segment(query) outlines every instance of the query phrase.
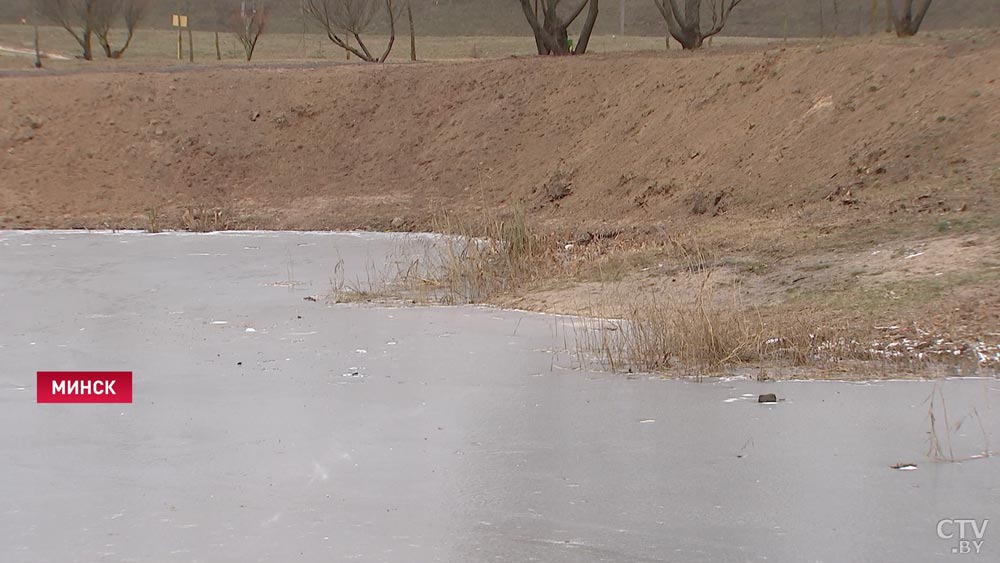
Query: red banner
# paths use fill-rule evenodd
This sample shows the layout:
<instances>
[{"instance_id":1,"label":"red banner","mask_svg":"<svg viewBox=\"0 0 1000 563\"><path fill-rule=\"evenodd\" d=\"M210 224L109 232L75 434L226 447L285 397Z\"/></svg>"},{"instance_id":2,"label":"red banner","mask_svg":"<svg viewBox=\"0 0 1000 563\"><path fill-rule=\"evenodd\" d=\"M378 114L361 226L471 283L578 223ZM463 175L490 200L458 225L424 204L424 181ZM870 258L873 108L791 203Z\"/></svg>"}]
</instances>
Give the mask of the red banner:
<instances>
[{"instance_id":1,"label":"red banner","mask_svg":"<svg viewBox=\"0 0 1000 563\"><path fill-rule=\"evenodd\" d=\"M37 376L37 403L132 403L132 372L56 372L38 371Z\"/></svg>"}]
</instances>

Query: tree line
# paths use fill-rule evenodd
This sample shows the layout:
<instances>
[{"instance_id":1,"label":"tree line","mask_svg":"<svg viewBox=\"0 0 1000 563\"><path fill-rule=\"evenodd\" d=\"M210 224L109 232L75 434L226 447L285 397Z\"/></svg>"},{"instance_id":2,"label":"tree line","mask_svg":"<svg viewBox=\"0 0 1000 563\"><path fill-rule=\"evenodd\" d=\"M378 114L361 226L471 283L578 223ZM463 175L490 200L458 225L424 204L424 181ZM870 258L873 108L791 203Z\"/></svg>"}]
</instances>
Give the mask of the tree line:
<instances>
[{"instance_id":1,"label":"tree line","mask_svg":"<svg viewBox=\"0 0 1000 563\"><path fill-rule=\"evenodd\" d=\"M361 61L377 63L386 61L396 42L397 28L404 16L410 33L411 58L416 58L415 36L412 0L199 0L198 5L203 20L216 29L232 33L244 48L247 60L251 60L261 35L267 30L276 5L284 10L297 9L300 17L322 31L333 44ZM94 41L107 58L121 58L130 45L139 25L148 15L156 0L32 0L34 13L64 28L79 43L82 58L89 60L95 55ZM584 55L602 13L600 0L495 0L520 13L533 36L540 55ZM735 9L756 11L755 0L647 0L661 19L669 35L684 49L699 49L710 38L723 31ZM905 37L918 33L933 0L870 0L872 17L884 12L885 21L898 36ZM160 9L171 7L178 11L192 10L192 0L159 0ZM388 35L388 39L376 49L366 37L375 30ZM624 0L605 0L604 6L620 9L624 23ZM115 27L122 30L120 43L114 44L110 34ZM439 0L453 5L474 4L474 0ZM571 25L579 29L574 42L570 33ZM837 13L838 1L832 0L833 13ZM822 20L824 0L818 0Z\"/></svg>"}]
</instances>

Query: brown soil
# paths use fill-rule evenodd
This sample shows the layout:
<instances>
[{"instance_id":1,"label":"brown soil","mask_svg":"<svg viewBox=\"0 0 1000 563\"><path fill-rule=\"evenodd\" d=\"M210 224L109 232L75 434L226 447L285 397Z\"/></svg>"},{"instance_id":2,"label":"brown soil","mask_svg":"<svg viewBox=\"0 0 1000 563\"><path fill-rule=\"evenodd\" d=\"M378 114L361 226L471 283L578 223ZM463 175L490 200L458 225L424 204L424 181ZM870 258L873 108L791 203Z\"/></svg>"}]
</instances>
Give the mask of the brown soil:
<instances>
[{"instance_id":1,"label":"brown soil","mask_svg":"<svg viewBox=\"0 0 1000 563\"><path fill-rule=\"evenodd\" d=\"M958 327L975 337L1000 332L1000 242L1000 34L980 31L942 39L850 41L786 47L714 49L699 53L642 54L554 59L527 58L409 65L103 72L0 78L0 228L199 228L338 229L429 229L445 211L473 219L490 210L522 205L533 223L580 247L611 239L655 247L614 267L616 280L667 290L677 277L666 242L701 248L726 275L738 276L756 299L767 304L822 306L880 321ZM579 297L593 280L579 279L507 300L520 306L580 310Z\"/></svg>"}]
</instances>

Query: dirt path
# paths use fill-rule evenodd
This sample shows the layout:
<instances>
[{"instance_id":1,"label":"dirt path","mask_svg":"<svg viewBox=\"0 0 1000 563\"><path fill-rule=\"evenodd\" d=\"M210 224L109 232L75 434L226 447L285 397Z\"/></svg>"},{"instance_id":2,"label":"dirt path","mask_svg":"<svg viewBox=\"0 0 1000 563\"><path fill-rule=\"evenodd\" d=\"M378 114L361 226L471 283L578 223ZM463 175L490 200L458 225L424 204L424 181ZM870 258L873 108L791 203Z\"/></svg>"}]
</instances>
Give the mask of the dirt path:
<instances>
[{"instance_id":1,"label":"dirt path","mask_svg":"<svg viewBox=\"0 0 1000 563\"><path fill-rule=\"evenodd\" d=\"M0 45L0 55L5 54L20 56L34 57L36 53L32 50L5 46ZM42 58L47 59L66 60L70 60L72 58L61 55L45 52L41 53Z\"/></svg>"}]
</instances>

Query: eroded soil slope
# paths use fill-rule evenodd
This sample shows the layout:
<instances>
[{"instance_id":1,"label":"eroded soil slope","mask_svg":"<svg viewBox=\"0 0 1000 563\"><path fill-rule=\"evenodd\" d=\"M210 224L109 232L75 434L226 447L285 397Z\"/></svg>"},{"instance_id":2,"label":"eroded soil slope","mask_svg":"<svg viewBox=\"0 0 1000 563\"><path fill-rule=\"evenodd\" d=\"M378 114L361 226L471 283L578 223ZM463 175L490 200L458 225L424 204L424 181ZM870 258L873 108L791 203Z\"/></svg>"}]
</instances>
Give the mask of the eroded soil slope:
<instances>
[{"instance_id":1,"label":"eroded soil slope","mask_svg":"<svg viewBox=\"0 0 1000 563\"><path fill-rule=\"evenodd\" d=\"M220 226L254 228L381 228L400 218L410 227L425 227L436 213L521 202L537 218L559 230L580 231L620 228L700 229L763 221L775 228L809 231L852 224L872 229L874 221L907 223L946 213L990 214L1000 180L1000 65L1000 43L995 34L944 43L869 42L750 51L551 59L523 58L463 63L280 69L223 69L174 73L89 73L57 76L0 78L0 227L145 227L148 209L155 209L162 226L181 226L186 208L218 209Z\"/></svg>"},{"instance_id":2,"label":"eroded soil slope","mask_svg":"<svg viewBox=\"0 0 1000 563\"><path fill-rule=\"evenodd\" d=\"M715 280L736 280L756 305L771 307L777 323L790 311L820 310L870 326L904 327L931 340L944 333L958 339L1000 341L1000 36L994 31L945 38L885 39L804 45L553 59L525 58L413 65L220 68L166 72L90 72L0 77L0 228L78 227L103 228L433 229L446 212L473 222L515 206L526 210L529 221L579 248L616 241L588 275L535 288L506 302L529 308L587 310L583 297L610 278L627 291L677 292L679 266L693 255L719 273Z\"/></svg>"}]
</instances>

